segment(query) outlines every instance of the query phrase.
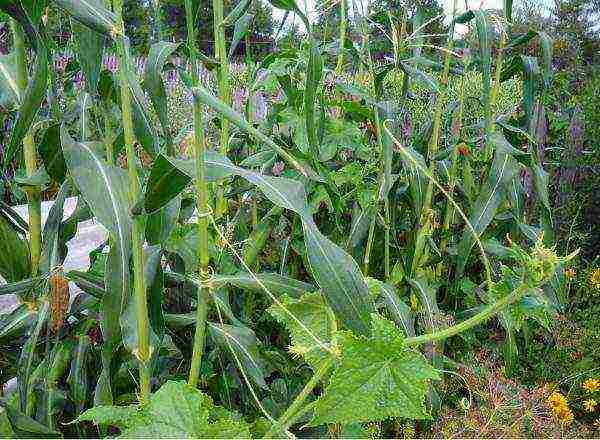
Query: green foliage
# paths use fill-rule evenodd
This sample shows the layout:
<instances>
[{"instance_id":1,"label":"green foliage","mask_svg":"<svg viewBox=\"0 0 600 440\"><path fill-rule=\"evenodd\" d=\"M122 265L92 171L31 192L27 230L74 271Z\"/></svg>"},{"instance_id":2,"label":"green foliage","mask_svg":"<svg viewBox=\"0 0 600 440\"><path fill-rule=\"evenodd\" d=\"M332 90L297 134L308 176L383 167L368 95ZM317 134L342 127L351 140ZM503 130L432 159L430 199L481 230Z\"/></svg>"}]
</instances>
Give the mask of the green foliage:
<instances>
[{"instance_id":1,"label":"green foliage","mask_svg":"<svg viewBox=\"0 0 600 440\"><path fill-rule=\"evenodd\" d=\"M182 382L169 381L153 394L148 404L141 408L134 406L120 407L116 406L91 408L77 418L76 422L91 421L100 425L114 426L120 429L122 438L250 438L249 426L232 413L214 405L210 397Z\"/></svg>"},{"instance_id":2,"label":"green foliage","mask_svg":"<svg viewBox=\"0 0 600 440\"><path fill-rule=\"evenodd\" d=\"M324 423L339 423L346 424L354 422L384 420L391 417L422 419L431 417L425 407L425 398L431 380L437 380L441 377L427 362L422 354L405 346L403 335L393 323L374 315L372 323L372 334L369 338L340 331L340 340L342 359L331 377L322 397L317 400L315 407L315 416L311 422L313 426Z\"/></svg>"}]
</instances>

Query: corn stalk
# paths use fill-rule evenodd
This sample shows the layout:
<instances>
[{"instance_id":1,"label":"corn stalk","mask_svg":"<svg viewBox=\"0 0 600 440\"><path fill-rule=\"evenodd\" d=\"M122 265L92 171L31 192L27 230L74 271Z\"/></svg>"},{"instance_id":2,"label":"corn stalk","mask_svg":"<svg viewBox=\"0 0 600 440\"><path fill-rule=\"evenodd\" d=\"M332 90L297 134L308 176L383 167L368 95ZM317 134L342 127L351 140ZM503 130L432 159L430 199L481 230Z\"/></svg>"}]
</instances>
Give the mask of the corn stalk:
<instances>
[{"instance_id":1,"label":"corn stalk","mask_svg":"<svg viewBox=\"0 0 600 440\"><path fill-rule=\"evenodd\" d=\"M149 363L150 359L149 330L149 321L144 274L143 246L144 240L144 226L145 220L143 215L136 215L133 220L132 241L132 252L134 275L134 289L135 313L137 322L138 344L138 353L135 353L139 361L140 391L140 403L144 404L148 402L150 391L150 376ZM133 126L131 96L131 92L129 84L129 60L128 49L125 39L123 17L123 0L114 0L114 9L116 16L116 34L117 50L119 58L119 71L122 117L128 170L130 185L129 194L132 205L139 199L141 194L140 182L136 166L135 137Z\"/></svg>"},{"instance_id":2,"label":"corn stalk","mask_svg":"<svg viewBox=\"0 0 600 440\"><path fill-rule=\"evenodd\" d=\"M28 216L29 244L31 263L31 275L36 276L38 272L41 253L41 203L40 188L34 184L26 186L25 191L28 202ZM17 85L24 96L28 83L28 78L27 65L28 61L23 32L16 21L11 20L11 26L13 34L17 65ZM24 159L27 177L30 178L37 172L37 154L34 137L30 127L30 129L23 139Z\"/></svg>"},{"instance_id":3,"label":"corn stalk","mask_svg":"<svg viewBox=\"0 0 600 440\"><path fill-rule=\"evenodd\" d=\"M205 146L205 140L203 124L202 104L194 99L194 151L197 177L196 182L198 221L198 250L199 272L201 277L205 277L208 273L209 258L208 247L208 228L207 195L208 191L205 179L205 162L204 158ZM208 304L207 299L209 292L207 288L199 285L196 316L196 324L192 357L188 380L191 386L196 387L198 382L204 346L207 310ZM194 17L191 0L185 0L187 28L187 41L189 49L192 72L192 82L194 87L199 86L198 65L198 49L196 43L196 35L194 29Z\"/></svg>"}]
</instances>

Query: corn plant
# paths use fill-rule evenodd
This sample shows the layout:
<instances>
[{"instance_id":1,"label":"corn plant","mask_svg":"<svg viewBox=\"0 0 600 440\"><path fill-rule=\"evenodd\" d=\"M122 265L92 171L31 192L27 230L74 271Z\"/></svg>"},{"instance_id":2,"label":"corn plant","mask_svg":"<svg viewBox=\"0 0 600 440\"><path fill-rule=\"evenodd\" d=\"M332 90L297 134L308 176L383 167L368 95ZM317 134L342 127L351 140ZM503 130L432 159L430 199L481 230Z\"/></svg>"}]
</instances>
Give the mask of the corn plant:
<instances>
[{"instance_id":1,"label":"corn plant","mask_svg":"<svg viewBox=\"0 0 600 440\"><path fill-rule=\"evenodd\" d=\"M19 111L4 164L23 152L31 221L26 224L10 206L0 205L0 275L7 280L0 293L17 295L21 305L0 317L0 341L15 361L7 377L18 377L17 399L0 399L0 427L15 436L106 435L117 427L123 437L282 437L329 425L353 428L390 419L427 420L436 410L430 398L444 377L440 364L446 340L497 318L506 331L505 358L511 366L519 350L514 337L532 318L547 325L549 314L559 306L563 267L574 255L561 258L552 249L552 220L547 177L536 149L537 93L551 82L551 44L544 33L511 34L509 1L502 19L477 10L454 17L444 47L429 45L420 11L403 11L399 21L390 15L394 52L383 64L374 61L368 7L360 18L361 47L346 37L345 1L337 51L332 59L312 32L312 22L293 0L270 0L274 7L301 17L308 34L295 49L271 53L246 75L248 94L244 115L230 106L229 59L252 25L253 0L241 0L226 17L221 0L213 0L215 58L200 53L196 39L199 2L185 0L186 41L153 41L142 77L135 74L123 21L123 2L59 0L36 2L2 0L0 8L15 20L15 56L21 71L3 68L3 82ZM41 104L48 91L48 41L41 16L59 9L69 15L85 84L69 118L45 110ZM170 124L164 75L174 54L188 61L177 68L192 97L193 128L191 156L180 156ZM78 224L93 217L108 231L106 243L91 253L89 271L64 270L67 242L76 234ZM464 74L477 71L483 79L482 118L474 124L465 124ZM431 92L430 124L407 130L410 91L417 85ZM507 115L493 113L502 82L521 75L524 89L522 107ZM456 51L452 26L469 23L477 36L471 59ZM51 182L60 188L42 231L39 216L40 189ZM280 93L263 120L253 117L252 96ZM441 319L451 303L464 307L477 301L468 318L453 324ZM522 173L533 175L538 210L524 208ZM22 33L35 53L35 66L25 91ZM116 51L120 63L116 72L101 69L102 53L108 48ZM543 60L520 55L517 49L537 37ZM402 97L396 101L386 88L386 76L402 76ZM200 64L216 73L217 95L199 74ZM65 220L62 208L68 195L78 196L77 209ZM343 69L364 73L365 84L344 82ZM450 83L458 83L458 100L448 99ZM490 50L495 33L500 44L494 60ZM69 282L82 290L69 301ZM227 54L226 28L235 27ZM512 146L524 142L527 151Z\"/></svg>"}]
</instances>

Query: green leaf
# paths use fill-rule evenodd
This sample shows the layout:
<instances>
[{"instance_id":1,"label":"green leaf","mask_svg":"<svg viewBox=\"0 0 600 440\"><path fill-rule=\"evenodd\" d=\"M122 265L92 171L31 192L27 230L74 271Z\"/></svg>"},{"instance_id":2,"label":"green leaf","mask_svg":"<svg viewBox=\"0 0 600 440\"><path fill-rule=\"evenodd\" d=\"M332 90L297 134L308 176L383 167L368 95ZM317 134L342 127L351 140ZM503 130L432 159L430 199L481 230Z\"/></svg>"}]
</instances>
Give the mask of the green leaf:
<instances>
[{"instance_id":1,"label":"green leaf","mask_svg":"<svg viewBox=\"0 0 600 440\"><path fill-rule=\"evenodd\" d=\"M268 389L264 378L268 375L266 364L260 353L260 343L255 334L250 328L243 326L234 326L225 324L207 323L207 329L209 334L213 339L228 355L233 365L237 368L242 368L246 376L250 378L255 384L264 389Z\"/></svg>"},{"instance_id":2,"label":"green leaf","mask_svg":"<svg viewBox=\"0 0 600 440\"><path fill-rule=\"evenodd\" d=\"M86 90L93 97L96 93L102 66L102 59L104 51L105 36L77 22L72 22L71 26L73 31L73 36L78 59L83 73L86 80Z\"/></svg>"},{"instance_id":3,"label":"green leaf","mask_svg":"<svg viewBox=\"0 0 600 440\"><path fill-rule=\"evenodd\" d=\"M221 25L224 26L228 26L232 24L237 22L240 17L248 10L253 0L240 0L235 7L224 19Z\"/></svg>"},{"instance_id":4,"label":"green leaf","mask_svg":"<svg viewBox=\"0 0 600 440\"><path fill-rule=\"evenodd\" d=\"M414 319L414 315L408 305L400 299L396 290L392 285L373 278L367 278L367 282L372 293L377 296L381 296L388 312L396 324L402 328L406 336L415 336Z\"/></svg>"},{"instance_id":5,"label":"green leaf","mask_svg":"<svg viewBox=\"0 0 600 440\"><path fill-rule=\"evenodd\" d=\"M267 176L249 171L234 165L226 157L215 154L210 158L205 159L207 174L222 175L226 172L239 176L258 187L271 202L280 207L297 213L302 219L308 258L310 263L312 275L322 289L327 300L338 316L347 326L358 333L367 333L369 317L374 310L373 305L370 301L368 288L357 264L352 257L320 233L312 218L307 202L304 187L300 182L286 178ZM146 208L160 208L168 198L180 193L195 173L194 161L177 161L173 159L165 158L158 165L161 171L152 170L148 189L144 197Z\"/></svg>"},{"instance_id":6,"label":"green leaf","mask_svg":"<svg viewBox=\"0 0 600 440\"><path fill-rule=\"evenodd\" d=\"M67 253L66 241L61 233L64 210L64 204L66 199L70 193L70 182L63 182L57 194L44 225L42 236L42 250L40 262L40 271L43 273L49 272L62 263Z\"/></svg>"},{"instance_id":7,"label":"green leaf","mask_svg":"<svg viewBox=\"0 0 600 440\"><path fill-rule=\"evenodd\" d=\"M179 43L173 43L161 41L152 45L149 52L144 74L144 87L149 96L162 127L166 142L167 151L171 151L173 140L171 134L171 126L167 112L167 100L165 88L162 76L164 65L168 58L179 47Z\"/></svg>"},{"instance_id":8,"label":"green leaf","mask_svg":"<svg viewBox=\"0 0 600 440\"><path fill-rule=\"evenodd\" d=\"M121 429L121 438L250 438L249 426L233 413L214 405L210 397L183 382L168 381L155 393L151 395L149 403L145 406L140 408L134 406L122 407L113 406L92 408L77 418L76 422L87 421L92 421L98 424L115 426Z\"/></svg>"},{"instance_id":9,"label":"green leaf","mask_svg":"<svg viewBox=\"0 0 600 440\"><path fill-rule=\"evenodd\" d=\"M23 304L18 307L9 313L0 315L0 340L4 342L24 334L35 320L36 316L36 311L31 309L28 305Z\"/></svg>"},{"instance_id":10,"label":"green leaf","mask_svg":"<svg viewBox=\"0 0 600 440\"><path fill-rule=\"evenodd\" d=\"M108 294L103 296L103 333L105 341L116 343L119 337L119 317L126 305L129 292L130 279L129 264L132 222L129 212L129 200L128 195L129 181L125 171L104 161L100 153L102 146L95 143L80 143L73 141L64 126L61 131L63 152L70 175L96 218L109 232L110 249L107 257L105 275L105 284Z\"/></svg>"},{"instance_id":11,"label":"green leaf","mask_svg":"<svg viewBox=\"0 0 600 440\"><path fill-rule=\"evenodd\" d=\"M282 305L274 304L267 311L287 328L290 333L292 344L288 349L293 353L301 356L312 366L315 371L331 356L328 349L331 345L336 326L335 320L332 321L333 313L320 292L304 294L300 299L292 299L286 296L280 300Z\"/></svg>"},{"instance_id":12,"label":"green leaf","mask_svg":"<svg viewBox=\"0 0 600 440\"><path fill-rule=\"evenodd\" d=\"M237 19L235 23L234 32L231 44L229 50L228 57L231 58L235 52L241 40L245 37L248 32L249 27L254 17L252 13L246 13Z\"/></svg>"},{"instance_id":13,"label":"green leaf","mask_svg":"<svg viewBox=\"0 0 600 440\"><path fill-rule=\"evenodd\" d=\"M107 36L112 37L116 29L116 16L112 12L108 10L100 0L55 0L57 5L73 18L87 27Z\"/></svg>"},{"instance_id":14,"label":"green leaf","mask_svg":"<svg viewBox=\"0 0 600 440\"><path fill-rule=\"evenodd\" d=\"M440 89L438 84L436 80L431 76L419 69L406 62L401 62L401 68L410 78L414 80L423 87L435 93L439 93Z\"/></svg>"},{"instance_id":15,"label":"green leaf","mask_svg":"<svg viewBox=\"0 0 600 440\"><path fill-rule=\"evenodd\" d=\"M6 106L7 103L17 105L21 102L22 95L17 82L17 74L16 69L17 63L15 53L13 52L6 55L0 55L0 105Z\"/></svg>"},{"instance_id":16,"label":"green leaf","mask_svg":"<svg viewBox=\"0 0 600 440\"><path fill-rule=\"evenodd\" d=\"M310 179L319 181L323 179L309 166L301 160L296 158L246 121L244 117L222 101L216 98L203 88L199 87L193 90L195 99L212 108L232 123L255 138L260 143L264 144L283 158L287 163L306 177Z\"/></svg>"},{"instance_id":17,"label":"green leaf","mask_svg":"<svg viewBox=\"0 0 600 440\"><path fill-rule=\"evenodd\" d=\"M323 73L323 60L318 47L315 41L311 39L310 52L307 68L304 96L304 114L308 141L310 148L314 155L314 157L318 157L319 147L317 141L317 136L315 110L315 102L316 94L321 82Z\"/></svg>"},{"instance_id":18,"label":"green leaf","mask_svg":"<svg viewBox=\"0 0 600 440\"><path fill-rule=\"evenodd\" d=\"M3 162L6 167L12 161L15 155L22 145L22 141L34 120L39 109L45 97L47 87L48 69L48 52L41 38L36 31L35 35L37 39L34 44L37 48L35 64L33 77L30 81L21 103L16 121L13 127L9 143L4 152Z\"/></svg>"},{"instance_id":19,"label":"green leaf","mask_svg":"<svg viewBox=\"0 0 600 440\"><path fill-rule=\"evenodd\" d=\"M427 362L422 354L405 346L402 333L390 322L374 314L372 322L373 329L371 338L356 336L348 332L341 333L342 359L334 372L324 393L317 401L315 407L315 415L309 426L315 426L327 423L336 423L371 422L394 418L425 419L430 418L424 404L431 380L439 380L439 375Z\"/></svg>"},{"instance_id":20,"label":"green leaf","mask_svg":"<svg viewBox=\"0 0 600 440\"><path fill-rule=\"evenodd\" d=\"M487 17L486 12L478 9L473 11L477 32L480 64L483 77L484 91L484 95L488 100L491 87L491 47L489 39L489 23Z\"/></svg>"},{"instance_id":21,"label":"green leaf","mask_svg":"<svg viewBox=\"0 0 600 440\"><path fill-rule=\"evenodd\" d=\"M41 141L38 147L38 151L42 159L45 169L52 179L61 184L64 180L67 169L62 150L60 140L60 124L58 123L52 125L47 128Z\"/></svg>"},{"instance_id":22,"label":"green leaf","mask_svg":"<svg viewBox=\"0 0 600 440\"><path fill-rule=\"evenodd\" d=\"M411 286L415 291L420 299L423 309L425 317L425 326L429 333L436 330L438 326L436 324L440 313L437 301L437 291L427 277L423 274L417 274L417 276L413 279L408 280Z\"/></svg>"},{"instance_id":23,"label":"green leaf","mask_svg":"<svg viewBox=\"0 0 600 440\"><path fill-rule=\"evenodd\" d=\"M514 0L504 0L504 8L503 6L504 11L504 15L508 23L512 22L513 1Z\"/></svg>"},{"instance_id":24,"label":"green leaf","mask_svg":"<svg viewBox=\"0 0 600 440\"><path fill-rule=\"evenodd\" d=\"M321 288L330 306L335 312L337 317L350 329L359 334L367 334L369 329L370 316L374 311L374 306L371 300L368 287L357 263L351 256L323 235L318 229L311 217L304 217L302 220L308 260L313 277Z\"/></svg>"},{"instance_id":25,"label":"green leaf","mask_svg":"<svg viewBox=\"0 0 600 440\"><path fill-rule=\"evenodd\" d=\"M5 217L0 215L0 276L10 283L20 281L30 276L30 256L28 243L25 237L21 237L19 233Z\"/></svg>"},{"instance_id":26,"label":"green leaf","mask_svg":"<svg viewBox=\"0 0 600 440\"><path fill-rule=\"evenodd\" d=\"M473 231L466 225L458 248L458 273L462 274L466 265L471 249L475 242L473 232L480 237L490 224L495 216L498 209L503 201L512 181L519 170L519 166L512 154L512 148L501 133L495 132L490 140L491 144L495 146L495 155L488 176L472 209L469 218Z\"/></svg>"},{"instance_id":27,"label":"green leaf","mask_svg":"<svg viewBox=\"0 0 600 440\"><path fill-rule=\"evenodd\" d=\"M67 380L69 386L70 396L75 405L77 414L81 413L85 408L88 398L88 371L86 366L91 345L90 337L84 333L77 336L78 341L71 361L69 374Z\"/></svg>"},{"instance_id":28,"label":"green leaf","mask_svg":"<svg viewBox=\"0 0 600 440\"><path fill-rule=\"evenodd\" d=\"M229 284L244 290L247 290L259 293L264 293L264 288L268 289L271 294L278 298L282 297L286 295L292 298L299 298L304 294L312 292L316 289L313 285L274 273L260 273L252 275L243 273L232 275L216 275L212 280L217 286Z\"/></svg>"},{"instance_id":29,"label":"green leaf","mask_svg":"<svg viewBox=\"0 0 600 440\"><path fill-rule=\"evenodd\" d=\"M154 212L147 217L146 230L146 239L149 245L155 245L165 243L168 239L177 224L179 218L181 203L181 197L175 197L163 207L161 209Z\"/></svg>"}]
</instances>

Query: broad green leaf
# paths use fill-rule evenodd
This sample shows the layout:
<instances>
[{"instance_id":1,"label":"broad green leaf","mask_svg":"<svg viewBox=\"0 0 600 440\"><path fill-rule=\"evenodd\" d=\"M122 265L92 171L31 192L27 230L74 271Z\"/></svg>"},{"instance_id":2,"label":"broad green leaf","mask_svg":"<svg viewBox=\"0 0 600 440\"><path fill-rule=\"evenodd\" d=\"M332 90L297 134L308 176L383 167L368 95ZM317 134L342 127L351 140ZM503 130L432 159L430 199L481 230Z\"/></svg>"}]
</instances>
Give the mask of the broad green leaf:
<instances>
[{"instance_id":1,"label":"broad green leaf","mask_svg":"<svg viewBox=\"0 0 600 440\"><path fill-rule=\"evenodd\" d=\"M416 216L420 215L424 201L427 183L427 178L422 170L427 170L428 168L422 155L410 147L403 146L402 149L401 159L408 179L413 209Z\"/></svg>"},{"instance_id":2,"label":"broad green leaf","mask_svg":"<svg viewBox=\"0 0 600 440\"><path fill-rule=\"evenodd\" d=\"M4 407L0 406L0 437L7 439L12 438L16 438L16 437L5 409Z\"/></svg>"},{"instance_id":3,"label":"broad green leaf","mask_svg":"<svg viewBox=\"0 0 600 440\"><path fill-rule=\"evenodd\" d=\"M116 16L106 8L101 0L55 0L56 4L70 16L87 27L96 31L109 37L114 37L116 30Z\"/></svg>"},{"instance_id":4,"label":"broad green leaf","mask_svg":"<svg viewBox=\"0 0 600 440\"><path fill-rule=\"evenodd\" d=\"M166 142L167 151L171 151L173 142L171 132L171 127L167 112L167 100L165 88L162 76L164 65L168 58L179 47L179 43L173 43L162 41L152 45L149 52L144 74L144 87L149 96L162 127Z\"/></svg>"},{"instance_id":5,"label":"broad green leaf","mask_svg":"<svg viewBox=\"0 0 600 440\"><path fill-rule=\"evenodd\" d=\"M318 157L319 149L317 138L317 132L315 110L315 98L323 76L323 60L319 49L315 41L311 39L309 59L307 67L304 97L304 113L308 142L311 150L315 158Z\"/></svg>"},{"instance_id":6,"label":"broad green leaf","mask_svg":"<svg viewBox=\"0 0 600 440\"><path fill-rule=\"evenodd\" d=\"M237 368L242 368L246 376L252 380L255 384L264 389L268 389L264 378L268 375L266 363L260 353L260 342L256 337L255 333L250 328L243 326L234 326L225 324L207 323L207 327L208 333L211 337L228 355L232 364Z\"/></svg>"},{"instance_id":7,"label":"broad green leaf","mask_svg":"<svg viewBox=\"0 0 600 440\"><path fill-rule=\"evenodd\" d=\"M150 246L164 243L167 241L176 225L179 218L181 203L181 197L175 197L163 207L159 210L154 212L147 217L146 230L146 240Z\"/></svg>"},{"instance_id":8,"label":"broad green leaf","mask_svg":"<svg viewBox=\"0 0 600 440\"><path fill-rule=\"evenodd\" d=\"M61 229L64 210L64 204L66 199L70 193L70 182L63 182L52 206L48 214L43 230L42 252L40 262L40 270L44 273L49 272L54 268L62 264L67 252L66 242L61 239Z\"/></svg>"},{"instance_id":9,"label":"broad green leaf","mask_svg":"<svg viewBox=\"0 0 600 440\"><path fill-rule=\"evenodd\" d=\"M422 354L405 346L402 334L391 322L374 315L372 322L372 337L356 336L349 332L342 332L340 339L342 347L342 360L335 370L323 394L317 401L315 407L315 415L309 426L315 426L327 423L336 423L371 422L393 418L424 419L431 418L425 407L425 398L429 388L430 381L439 379L439 375L427 362Z\"/></svg>"},{"instance_id":10,"label":"broad green leaf","mask_svg":"<svg viewBox=\"0 0 600 440\"><path fill-rule=\"evenodd\" d=\"M240 17L248 10L253 0L240 0L235 7L224 19L221 25L224 26L228 26L237 22Z\"/></svg>"},{"instance_id":11,"label":"broad green leaf","mask_svg":"<svg viewBox=\"0 0 600 440\"><path fill-rule=\"evenodd\" d=\"M423 274L419 274L413 279L408 280L411 286L420 299L425 317L425 326L430 333L436 330L438 326L436 325L440 313L437 301L437 292L429 279Z\"/></svg>"},{"instance_id":12,"label":"broad green leaf","mask_svg":"<svg viewBox=\"0 0 600 440\"><path fill-rule=\"evenodd\" d=\"M90 351L91 343L90 337L84 333L77 336L77 344L71 361L69 374L67 378L67 383L69 386L70 396L76 408L76 413L79 414L84 410L88 400L88 371L87 367L88 355Z\"/></svg>"},{"instance_id":13,"label":"broad green leaf","mask_svg":"<svg viewBox=\"0 0 600 440\"><path fill-rule=\"evenodd\" d=\"M491 45L489 40L490 36L490 28L488 19L485 11L479 9L473 11L478 39L479 51L479 56L483 78L484 90L484 95L486 99L489 99L489 95L491 88Z\"/></svg>"},{"instance_id":14,"label":"broad green leaf","mask_svg":"<svg viewBox=\"0 0 600 440\"><path fill-rule=\"evenodd\" d=\"M130 277L129 268L129 260L131 245L132 220L129 211L129 200L128 195L129 181L125 171L103 161L100 151L102 146L94 143L76 143L69 135L64 125L61 131L63 152L70 175L96 218L109 232L110 249L107 258L105 276L105 284L108 295L103 296L103 332L105 341L118 342L119 317L126 305L129 292Z\"/></svg>"},{"instance_id":15,"label":"broad green leaf","mask_svg":"<svg viewBox=\"0 0 600 440\"><path fill-rule=\"evenodd\" d=\"M145 406L140 408L136 406L119 407L113 406L92 408L77 418L76 422L92 421L98 424L118 427L121 431L121 438L250 438L249 426L233 413L214 405L210 397L183 382L168 381L155 393L151 395L149 403Z\"/></svg>"},{"instance_id":16,"label":"broad green leaf","mask_svg":"<svg viewBox=\"0 0 600 440\"><path fill-rule=\"evenodd\" d=\"M305 217L302 219L308 262L309 260L311 274L321 288L329 305L335 312L337 317L350 329L359 334L367 334L369 329L370 316L374 311L374 306L370 298L368 287L358 265L354 259L320 232L311 217Z\"/></svg>"},{"instance_id":17,"label":"broad green leaf","mask_svg":"<svg viewBox=\"0 0 600 440\"><path fill-rule=\"evenodd\" d=\"M38 151L42 159L45 169L52 179L59 183L63 183L67 171L60 140L60 124L58 123L49 126L46 130L40 144L38 146Z\"/></svg>"},{"instance_id":18,"label":"broad green leaf","mask_svg":"<svg viewBox=\"0 0 600 440\"><path fill-rule=\"evenodd\" d=\"M28 407L28 401L34 392L30 388L30 377L33 370L33 364L36 357L35 353L37 345L41 342L42 331L45 327L46 323L50 316L50 305L48 299L43 299L37 303L37 312L28 338L22 347L18 362L18 386L20 401L20 405L21 411Z\"/></svg>"},{"instance_id":19,"label":"broad green leaf","mask_svg":"<svg viewBox=\"0 0 600 440\"><path fill-rule=\"evenodd\" d=\"M4 152L3 163L7 167L22 146L22 141L34 120L39 109L45 97L47 88L48 70L48 52L41 38L36 31L35 35L37 39L34 44L37 48L33 77L30 81L20 105L17 119L13 126L9 143Z\"/></svg>"},{"instance_id":20,"label":"broad green leaf","mask_svg":"<svg viewBox=\"0 0 600 440\"><path fill-rule=\"evenodd\" d=\"M401 67L404 72L412 79L423 87L435 93L439 93L440 89L438 84L436 80L431 76L419 69L406 62L401 62Z\"/></svg>"},{"instance_id":21,"label":"broad green leaf","mask_svg":"<svg viewBox=\"0 0 600 440\"><path fill-rule=\"evenodd\" d=\"M292 167L310 179L319 181L323 179L309 166L301 160L296 158L246 121L244 117L222 101L216 98L203 88L199 87L193 90L194 98L213 109L232 123L255 138L260 143L264 144L279 155Z\"/></svg>"},{"instance_id":22,"label":"broad green leaf","mask_svg":"<svg viewBox=\"0 0 600 440\"><path fill-rule=\"evenodd\" d=\"M7 104L18 105L21 100L22 94L17 82L16 61L15 53L13 52L6 55L0 55L0 105L7 106Z\"/></svg>"},{"instance_id":23,"label":"broad green leaf","mask_svg":"<svg viewBox=\"0 0 600 440\"><path fill-rule=\"evenodd\" d=\"M0 285L0 295L10 295L8 294L20 295L24 294L29 291L39 287L44 281L44 277L38 277L34 278L28 278L21 281L14 282Z\"/></svg>"},{"instance_id":24,"label":"broad green leaf","mask_svg":"<svg viewBox=\"0 0 600 440\"><path fill-rule=\"evenodd\" d=\"M259 273L252 275L245 273L240 273L233 275L217 275L213 278L213 282L217 285L229 284L244 290L247 290L259 293L264 293L265 288L274 296L278 298L286 295L292 298L298 298L307 293L314 292L316 288L310 284L280 275L276 273Z\"/></svg>"},{"instance_id":25,"label":"broad green leaf","mask_svg":"<svg viewBox=\"0 0 600 440\"><path fill-rule=\"evenodd\" d=\"M73 36L78 59L83 73L86 80L86 90L91 96L96 94L102 66L102 59L104 51L105 36L92 29L85 26L77 22L72 22L71 26L73 31Z\"/></svg>"},{"instance_id":26,"label":"broad green leaf","mask_svg":"<svg viewBox=\"0 0 600 440\"><path fill-rule=\"evenodd\" d=\"M513 1L514 0L504 0L504 5L503 10L504 8L504 14L505 18L509 23L512 22Z\"/></svg>"},{"instance_id":27,"label":"broad green leaf","mask_svg":"<svg viewBox=\"0 0 600 440\"><path fill-rule=\"evenodd\" d=\"M10 283L17 282L29 277L30 273L30 254L27 240L19 234L4 217L0 215L0 276Z\"/></svg>"},{"instance_id":28,"label":"broad green leaf","mask_svg":"<svg viewBox=\"0 0 600 440\"><path fill-rule=\"evenodd\" d=\"M159 140L154 125L147 110L145 95L133 70L132 63L129 54L129 47L126 48L127 56L125 62L126 76L131 92L131 102L133 109L133 120L135 137L147 153L154 158L159 152Z\"/></svg>"},{"instance_id":29,"label":"broad green leaf","mask_svg":"<svg viewBox=\"0 0 600 440\"><path fill-rule=\"evenodd\" d=\"M232 41L229 49L228 56L230 58L232 57L240 42L246 35L248 33L249 27L253 20L254 16L250 13L246 13L236 20L234 30Z\"/></svg>"},{"instance_id":30,"label":"broad green leaf","mask_svg":"<svg viewBox=\"0 0 600 440\"><path fill-rule=\"evenodd\" d=\"M354 204L351 224L347 242L345 246L347 250L351 250L357 247L364 239L367 235L374 211L374 208L361 209L359 205Z\"/></svg>"},{"instance_id":31,"label":"broad green leaf","mask_svg":"<svg viewBox=\"0 0 600 440\"><path fill-rule=\"evenodd\" d=\"M348 254L320 233L310 214L303 185L299 182L291 179L261 175L235 166L225 157L214 154L213 158L206 160L207 171L213 169L217 173L228 171L259 187L261 191L271 202L280 207L297 213L302 219L308 256L312 275L322 289L327 300L338 316L348 327L359 333L367 333L370 313L374 311L373 304L370 302L368 288L357 264ZM147 210L161 207L169 199L164 195L169 193L171 198L183 190L187 186L195 168L192 161L177 161L166 158L159 163L162 171L156 173L152 169L148 189L144 197ZM175 176L167 179L162 176ZM166 189L158 191L162 186ZM155 175L156 179L151 178Z\"/></svg>"},{"instance_id":32,"label":"broad green leaf","mask_svg":"<svg viewBox=\"0 0 600 440\"><path fill-rule=\"evenodd\" d=\"M512 148L500 133L495 132L490 140L491 144L495 146L495 155L488 176L472 209L469 218L473 231L466 225L458 248L458 273L462 274L467 263L470 252L474 243L473 230L478 238L485 231L492 221L509 188L512 181L519 170L518 164L512 154Z\"/></svg>"},{"instance_id":33,"label":"broad green leaf","mask_svg":"<svg viewBox=\"0 0 600 440\"><path fill-rule=\"evenodd\" d=\"M396 324L402 328L406 336L409 337L415 336L414 320L414 314L406 303L400 299L396 290L392 285L373 278L367 278L367 283L371 292L377 296L381 296L388 312Z\"/></svg>"},{"instance_id":34,"label":"broad green leaf","mask_svg":"<svg viewBox=\"0 0 600 440\"><path fill-rule=\"evenodd\" d=\"M331 356L329 352L336 327L333 312L326 303L320 291L303 295L300 299L293 299L286 297L281 299L282 306L275 304L268 309L269 313L287 328L290 333L292 344L288 349L294 354L302 356L312 367L315 371ZM289 315L294 315L295 319Z\"/></svg>"},{"instance_id":35,"label":"broad green leaf","mask_svg":"<svg viewBox=\"0 0 600 440\"><path fill-rule=\"evenodd\" d=\"M36 316L36 311L31 309L28 305L23 304L18 307L9 313L0 315L0 340L4 342L5 341L14 340L14 338L23 335L35 320Z\"/></svg>"}]
</instances>

